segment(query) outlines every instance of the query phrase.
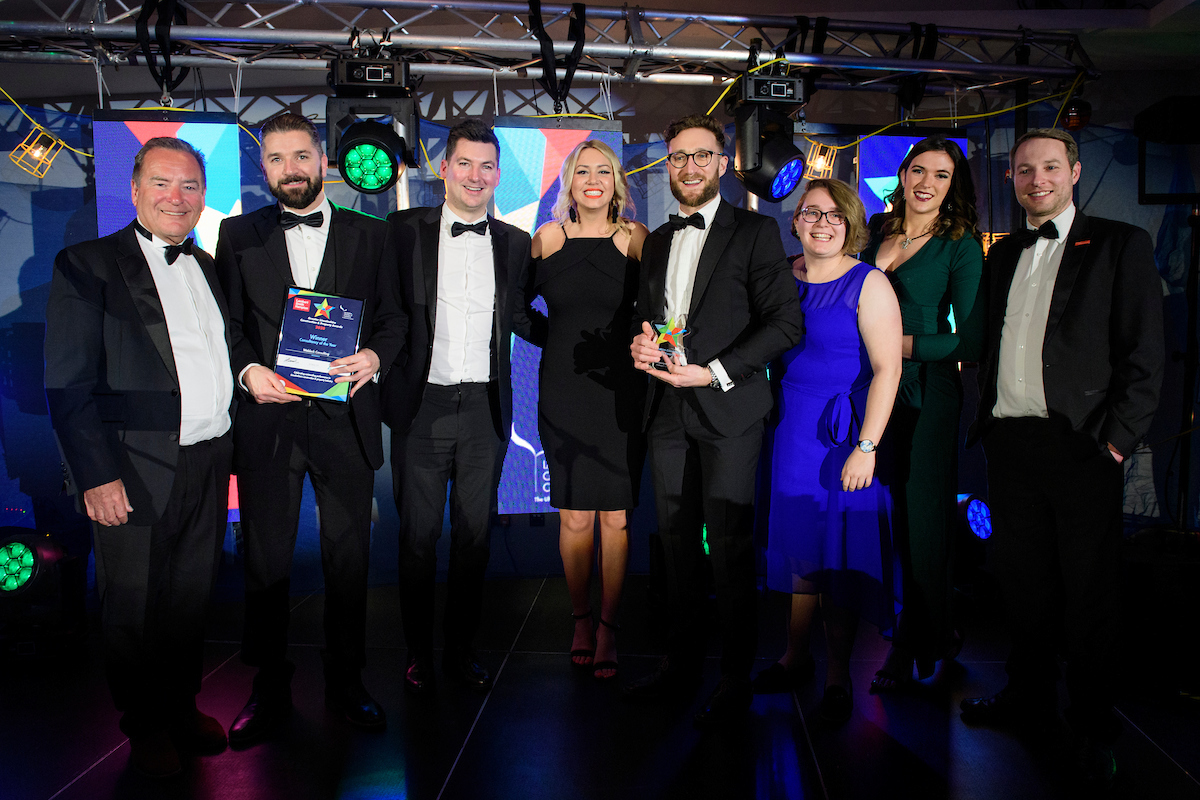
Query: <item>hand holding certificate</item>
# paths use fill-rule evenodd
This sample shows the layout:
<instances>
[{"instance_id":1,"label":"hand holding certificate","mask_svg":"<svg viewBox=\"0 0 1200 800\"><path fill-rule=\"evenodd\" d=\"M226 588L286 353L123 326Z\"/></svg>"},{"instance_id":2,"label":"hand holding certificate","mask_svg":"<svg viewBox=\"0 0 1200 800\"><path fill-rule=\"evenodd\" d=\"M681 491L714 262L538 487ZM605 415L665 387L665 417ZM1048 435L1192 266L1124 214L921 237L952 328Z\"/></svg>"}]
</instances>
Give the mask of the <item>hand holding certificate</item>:
<instances>
[{"instance_id":1,"label":"hand holding certificate","mask_svg":"<svg viewBox=\"0 0 1200 800\"><path fill-rule=\"evenodd\" d=\"M359 387L373 376L379 367L378 358L370 349L358 350L363 301L291 287L288 291L281 322L275 372L283 382L283 391L289 394L345 403ZM353 392L349 384L354 381Z\"/></svg>"}]
</instances>

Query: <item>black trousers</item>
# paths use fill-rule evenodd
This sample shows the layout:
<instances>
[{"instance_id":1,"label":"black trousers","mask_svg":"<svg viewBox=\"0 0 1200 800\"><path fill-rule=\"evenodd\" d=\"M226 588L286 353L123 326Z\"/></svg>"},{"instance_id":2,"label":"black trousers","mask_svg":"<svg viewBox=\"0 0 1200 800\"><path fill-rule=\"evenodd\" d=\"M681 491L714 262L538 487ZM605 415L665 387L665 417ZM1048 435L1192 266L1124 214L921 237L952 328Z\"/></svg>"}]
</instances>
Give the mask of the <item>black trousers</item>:
<instances>
[{"instance_id":1,"label":"black trousers","mask_svg":"<svg viewBox=\"0 0 1200 800\"><path fill-rule=\"evenodd\" d=\"M325 586L324 632L327 681L345 674L357 675L365 664L365 623L374 472L362 452L350 413L330 416L312 400L292 404L279 427L274 452L263 454L255 469L242 469L238 475L242 527L246 552L246 604L242 654L245 663L259 667L263 681L286 682L292 673L286 662L287 634L290 612L290 570L295 545L305 473L310 477L319 511L321 560Z\"/></svg>"},{"instance_id":2,"label":"black trousers","mask_svg":"<svg viewBox=\"0 0 1200 800\"><path fill-rule=\"evenodd\" d=\"M158 731L193 711L201 683L204 619L216 575L218 560L226 529L228 489L233 441L229 433L219 438L180 448L171 496L162 517L151 526L124 525L112 527L94 525L96 574L100 603L105 667L114 703L123 713L121 728L130 738Z\"/></svg>"},{"instance_id":3,"label":"black trousers","mask_svg":"<svg viewBox=\"0 0 1200 800\"><path fill-rule=\"evenodd\" d=\"M1013 642L1007 668L1010 686L1038 700L1052 703L1058 674L1056 655L1065 655L1070 706L1066 713L1073 727L1102 742L1115 739L1121 727L1112 709L1118 637L1119 595L1119 548L1122 532L1122 468L1088 436L1071 431L1058 421L1030 418L998 420L985 437L993 531L993 557L1005 598L1006 612Z\"/></svg>"},{"instance_id":4,"label":"black trousers","mask_svg":"<svg viewBox=\"0 0 1200 800\"><path fill-rule=\"evenodd\" d=\"M668 654L673 664L687 669L698 668L704 652L707 629L704 612L706 575L703 533L705 527L711 557L722 646L722 674L747 678L755 658L757 626L755 556L753 532L755 481L764 423L759 419L738 437L719 436L683 398L683 393L667 387L649 431L649 449L657 508L659 532L664 550L668 589L669 627Z\"/></svg>"},{"instance_id":5,"label":"black trousers","mask_svg":"<svg viewBox=\"0 0 1200 800\"><path fill-rule=\"evenodd\" d=\"M496 506L497 489L508 441L498 436L493 422L488 384L476 383L451 386L427 385L418 411L407 433L393 434L391 448L394 496L400 520L399 545L400 598L406 641L411 654L429 658L434 644L434 596L437 566L436 543L440 537L449 486L451 546L447 582L447 600L443 626L445 647L449 650L469 649L479 626L485 573L490 554L490 517Z\"/></svg>"}]
</instances>

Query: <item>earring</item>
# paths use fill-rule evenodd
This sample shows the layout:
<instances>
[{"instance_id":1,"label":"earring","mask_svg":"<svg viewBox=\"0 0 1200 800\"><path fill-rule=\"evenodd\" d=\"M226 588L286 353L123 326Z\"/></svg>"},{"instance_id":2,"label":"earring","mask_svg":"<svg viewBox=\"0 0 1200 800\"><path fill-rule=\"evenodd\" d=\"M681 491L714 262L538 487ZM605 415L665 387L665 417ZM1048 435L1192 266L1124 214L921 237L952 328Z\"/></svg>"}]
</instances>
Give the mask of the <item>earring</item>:
<instances>
[{"instance_id":1,"label":"earring","mask_svg":"<svg viewBox=\"0 0 1200 800\"><path fill-rule=\"evenodd\" d=\"M619 218L619 212L617 204L615 200L610 203L611 211L611 221L614 223L618 222Z\"/></svg>"},{"instance_id":2,"label":"earring","mask_svg":"<svg viewBox=\"0 0 1200 800\"><path fill-rule=\"evenodd\" d=\"M569 218L572 223L578 223L578 217L574 206L569 206L568 214Z\"/></svg>"}]
</instances>

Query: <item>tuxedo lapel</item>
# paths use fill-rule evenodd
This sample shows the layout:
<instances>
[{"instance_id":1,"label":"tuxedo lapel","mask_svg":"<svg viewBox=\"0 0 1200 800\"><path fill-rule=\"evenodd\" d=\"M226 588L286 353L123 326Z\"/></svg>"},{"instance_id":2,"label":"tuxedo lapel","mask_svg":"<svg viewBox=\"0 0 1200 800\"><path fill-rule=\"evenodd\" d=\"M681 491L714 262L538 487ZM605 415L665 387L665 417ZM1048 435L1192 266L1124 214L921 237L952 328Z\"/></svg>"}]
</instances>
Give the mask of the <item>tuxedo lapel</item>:
<instances>
[{"instance_id":1,"label":"tuxedo lapel","mask_svg":"<svg viewBox=\"0 0 1200 800\"><path fill-rule=\"evenodd\" d=\"M694 318L695 310L699 307L700 301L721 257L730 241L735 229L735 218L731 207L722 199L719 204L712 227L708 234L696 269L688 312L689 324Z\"/></svg>"},{"instance_id":2,"label":"tuxedo lapel","mask_svg":"<svg viewBox=\"0 0 1200 800\"><path fill-rule=\"evenodd\" d=\"M1088 240L1089 218L1080 212L1076 211L1075 219L1064 243L1064 248L1053 290L1048 314L1044 341L1049 341L1061 319L1090 246Z\"/></svg>"},{"instance_id":3,"label":"tuxedo lapel","mask_svg":"<svg viewBox=\"0 0 1200 800\"><path fill-rule=\"evenodd\" d=\"M273 268L277 271L285 286L295 285L288 254L284 232L278 221L278 207L273 205L262 208L261 215L254 225Z\"/></svg>"},{"instance_id":4,"label":"tuxedo lapel","mask_svg":"<svg viewBox=\"0 0 1200 800\"><path fill-rule=\"evenodd\" d=\"M334 294L341 294L344 288L349 282L350 274L358 260L357 255L361 234L358 228L350 224L344 224L346 215L351 213L331 203L332 212L326 247L321 268L313 289Z\"/></svg>"},{"instance_id":5,"label":"tuxedo lapel","mask_svg":"<svg viewBox=\"0 0 1200 800\"><path fill-rule=\"evenodd\" d=\"M427 324L431 337L435 329L436 315L441 209L441 205L432 208L417 224L419 243L419 276L414 276L414 284L424 287L424 297L417 300L425 303Z\"/></svg>"},{"instance_id":6,"label":"tuxedo lapel","mask_svg":"<svg viewBox=\"0 0 1200 800\"><path fill-rule=\"evenodd\" d=\"M122 231L119 238L117 265L123 277L136 309L150 338L174 381L179 382L165 316L151 271L139 244L136 239L137 234L132 224ZM213 282L210 277L210 287Z\"/></svg>"},{"instance_id":7,"label":"tuxedo lapel","mask_svg":"<svg viewBox=\"0 0 1200 800\"><path fill-rule=\"evenodd\" d=\"M509 244L508 232L489 215L489 227L491 236L495 277L495 305L493 331L493 353L497 352L497 345L504 342L501 321L508 314L508 277L510 266L507 255Z\"/></svg>"}]
</instances>

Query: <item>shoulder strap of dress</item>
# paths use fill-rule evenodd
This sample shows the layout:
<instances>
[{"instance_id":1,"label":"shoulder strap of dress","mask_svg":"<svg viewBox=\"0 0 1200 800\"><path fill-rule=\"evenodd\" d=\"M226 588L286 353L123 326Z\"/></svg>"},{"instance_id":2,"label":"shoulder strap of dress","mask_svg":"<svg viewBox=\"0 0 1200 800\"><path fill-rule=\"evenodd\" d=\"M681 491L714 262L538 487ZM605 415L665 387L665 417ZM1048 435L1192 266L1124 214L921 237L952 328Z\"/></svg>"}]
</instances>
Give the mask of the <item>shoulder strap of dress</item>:
<instances>
[{"instance_id":1,"label":"shoulder strap of dress","mask_svg":"<svg viewBox=\"0 0 1200 800\"><path fill-rule=\"evenodd\" d=\"M560 221L560 229L562 230L564 237L565 240L570 238L569 237L565 229L565 225L564 223Z\"/></svg>"}]
</instances>

